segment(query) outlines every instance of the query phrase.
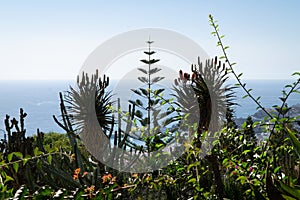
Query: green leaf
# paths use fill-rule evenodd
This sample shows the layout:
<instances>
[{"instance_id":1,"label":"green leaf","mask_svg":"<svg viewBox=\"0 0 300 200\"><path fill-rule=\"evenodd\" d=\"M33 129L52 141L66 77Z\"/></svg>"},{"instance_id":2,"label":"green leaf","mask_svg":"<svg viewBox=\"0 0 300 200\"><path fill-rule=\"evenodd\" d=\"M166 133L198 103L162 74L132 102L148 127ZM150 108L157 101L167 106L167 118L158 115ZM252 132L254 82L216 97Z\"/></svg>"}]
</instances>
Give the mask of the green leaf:
<instances>
[{"instance_id":1,"label":"green leaf","mask_svg":"<svg viewBox=\"0 0 300 200\"><path fill-rule=\"evenodd\" d=\"M146 83L147 84L148 83L148 79L144 77L138 77L138 81L139 79L142 83Z\"/></svg>"},{"instance_id":2,"label":"green leaf","mask_svg":"<svg viewBox=\"0 0 300 200\"><path fill-rule=\"evenodd\" d=\"M14 163L13 166L14 171L17 173L19 168L19 164L18 163Z\"/></svg>"},{"instance_id":3,"label":"green leaf","mask_svg":"<svg viewBox=\"0 0 300 200\"><path fill-rule=\"evenodd\" d=\"M159 90L155 90L154 93L156 95L158 95L166 89L157 89Z\"/></svg>"},{"instance_id":4,"label":"green leaf","mask_svg":"<svg viewBox=\"0 0 300 200\"><path fill-rule=\"evenodd\" d=\"M274 173L277 173L281 168L281 166L279 166L274 169Z\"/></svg>"},{"instance_id":5,"label":"green leaf","mask_svg":"<svg viewBox=\"0 0 300 200\"><path fill-rule=\"evenodd\" d=\"M154 69L150 69L150 75L151 75L157 72L161 71L161 69L157 68L152 68Z\"/></svg>"},{"instance_id":6,"label":"green leaf","mask_svg":"<svg viewBox=\"0 0 300 200\"><path fill-rule=\"evenodd\" d=\"M148 52L144 51L145 54L150 55L154 54L155 52L156 51L152 51Z\"/></svg>"},{"instance_id":7,"label":"green leaf","mask_svg":"<svg viewBox=\"0 0 300 200\"><path fill-rule=\"evenodd\" d=\"M52 162L52 155L50 155L52 154L48 155L47 159L49 164L53 163Z\"/></svg>"},{"instance_id":8,"label":"green leaf","mask_svg":"<svg viewBox=\"0 0 300 200\"><path fill-rule=\"evenodd\" d=\"M10 181L14 181L15 180L11 177L7 175L6 175L5 179L4 184Z\"/></svg>"},{"instance_id":9,"label":"green leaf","mask_svg":"<svg viewBox=\"0 0 300 200\"><path fill-rule=\"evenodd\" d=\"M246 154L252 151L250 150L246 150L242 152L242 154Z\"/></svg>"},{"instance_id":10,"label":"green leaf","mask_svg":"<svg viewBox=\"0 0 300 200\"><path fill-rule=\"evenodd\" d=\"M239 179L241 183L244 184L246 182L247 182L248 179L244 176L239 176L236 180L238 181Z\"/></svg>"},{"instance_id":11,"label":"green leaf","mask_svg":"<svg viewBox=\"0 0 300 200\"><path fill-rule=\"evenodd\" d=\"M299 157L300 157L300 142L296 137L294 133L288 128L286 128L289 136L290 137L294 147L295 147L295 151L296 151Z\"/></svg>"},{"instance_id":12,"label":"green leaf","mask_svg":"<svg viewBox=\"0 0 300 200\"><path fill-rule=\"evenodd\" d=\"M146 96L148 96L149 93L148 90L144 89L145 88L140 88L140 92L141 90L143 95L144 94Z\"/></svg>"},{"instance_id":13,"label":"green leaf","mask_svg":"<svg viewBox=\"0 0 300 200\"><path fill-rule=\"evenodd\" d=\"M299 75L300 77L300 72L295 72L291 75L294 76Z\"/></svg>"},{"instance_id":14,"label":"green leaf","mask_svg":"<svg viewBox=\"0 0 300 200\"><path fill-rule=\"evenodd\" d=\"M156 77L152 79L151 81L152 85L154 83L160 82L159 81L165 78L163 77Z\"/></svg>"},{"instance_id":15,"label":"green leaf","mask_svg":"<svg viewBox=\"0 0 300 200\"><path fill-rule=\"evenodd\" d=\"M244 95L242 98L244 99L248 97L250 95L246 94L248 95Z\"/></svg>"},{"instance_id":16,"label":"green leaf","mask_svg":"<svg viewBox=\"0 0 300 200\"><path fill-rule=\"evenodd\" d=\"M294 198L283 194L281 194L284 199L287 200L298 200Z\"/></svg>"},{"instance_id":17,"label":"green leaf","mask_svg":"<svg viewBox=\"0 0 300 200\"><path fill-rule=\"evenodd\" d=\"M37 146L34 150L34 156L38 156L44 153L40 151L39 150Z\"/></svg>"},{"instance_id":18,"label":"green leaf","mask_svg":"<svg viewBox=\"0 0 300 200\"><path fill-rule=\"evenodd\" d=\"M285 191L291 195L297 198L300 197L300 190L289 186L287 185L286 185L280 181L279 184L280 182L280 187Z\"/></svg>"},{"instance_id":19,"label":"green leaf","mask_svg":"<svg viewBox=\"0 0 300 200\"><path fill-rule=\"evenodd\" d=\"M158 143L154 145L156 146L155 147L158 149L163 146L165 145L162 143Z\"/></svg>"},{"instance_id":20,"label":"green leaf","mask_svg":"<svg viewBox=\"0 0 300 200\"><path fill-rule=\"evenodd\" d=\"M31 157L28 155L27 154L23 160L23 166L29 161Z\"/></svg>"},{"instance_id":21,"label":"green leaf","mask_svg":"<svg viewBox=\"0 0 300 200\"><path fill-rule=\"evenodd\" d=\"M141 59L143 60L139 60L142 62L149 65L153 64L159 61L159 59L153 59L149 60Z\"/></svg>"},{"instance_id":22,"label":"green leaf","mask_svg":"<svg viewBox=\"0 0 300 200\"><path fill-rule=\"evenodd\" d=\"M258 96L256 99L256 101L259 101L261 97L262 96Z\"/></svg>"},{"instance_id":23,"label":"green leaf","mask_svg":"<svg viewBox=\"0 0 300 200\"><path fill-rule=\"evenodd\" d=\"M227 158L225 158L222 163L222 165L223 165L227 164L229 159Z\"/></svg>"},{"instance_id":24,"label":"green leaf","mask_svg":"<svg viewBox=\"0 0 300 200\"><path fill-rule=\"evenodd\" d=\"M286 87L284 88L292 88L293 86L289 84L284 86Z\"/></svg>"},{"instance_id":25,"label":"green leaf","mask_svg":"<svg viewBox=\"0 0 300 200\"><path fill-rule=\"evenodd\" d=\"M193 185L196 181L196 178L193 178L189 180L188 179L188 183L193 183Z\"/></svg>"},{"instance_id":26,"label":"green leaf","mask_svg":"<svg viewBox=\"0 0 300 200\"><path fill-rule=\"evenodd\" d=\"M137 69L145 74L148 74L147 70L146 70L142 68L139 68Z\"/></svg>"},{"instance_id":27,"label":"green leaf","mask_svg":"<svg viewBox=\"0 0 300 200\"><path fill-rule=\"evenodd\" d=\"M141 95L141 92L140 91L135 89L131 89L133 92L139 95Z\"/></svg>"},{"instance_id":28,"label":"green leaf","mask_svg":"<svg viewBox=\"0 0 300 200\"><path fill-rule=\"evenodd\" d=\"M19 158L22 159L23 158L23 154L20 152L14 152L13 154Z\"/></svg>"},{"instance_id":29,"label":"green leaf","mask_svg":"<svg viewBox=\"0 0 300 200\"><path fill-rule=\"evenodd\" d=\"M137 99L136 101L136 105L143 107L141 106L143 106L143 102L141 100Z\"/></svg>"},{"instance_id":30,"label":"green leaf","mask_svg":"<svg viewBox=\"0 0 300 200\"><path fill-rule=\"evenodd\" d=\"M14 153L9 153L11 154L8 154L7 158L9 163L10 161L11 163Z\"/></svg>"}]
</instances>

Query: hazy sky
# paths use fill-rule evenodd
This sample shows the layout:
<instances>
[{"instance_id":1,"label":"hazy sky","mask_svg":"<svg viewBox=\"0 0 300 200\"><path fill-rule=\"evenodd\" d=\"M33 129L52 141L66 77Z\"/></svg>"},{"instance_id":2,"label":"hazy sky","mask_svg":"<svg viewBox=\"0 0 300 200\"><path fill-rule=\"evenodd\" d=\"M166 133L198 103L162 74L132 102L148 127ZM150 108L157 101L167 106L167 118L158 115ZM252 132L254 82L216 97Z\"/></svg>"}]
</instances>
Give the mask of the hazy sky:
<instances>
[{"instance_id":1,"label":"hazy sky","mask_svg":"<svg viewBox=\"0 0 300 200\"><path fill-rule=\"evenodd\" d=\"M187 0L157 0L145 1L139 0L99 1L52 0L48 1L31 0L21 1L12 0L8 1L0 1L0 80L7 79L74 79L88 55L100 44L115 35L135 29L156 27L173 30L189 37L197 42L210 56L221 55L220 49L216 47L216 39L210 34L213 28L209 26L208 15L212 14L218 20L221 32L226 35L225 42L231 47L229 51L230 58L237 63L236 68L237 72L244 72L244 77L251 79L288 79L294 71L300 71L300 64L298 60L300 52L300 16L299 12L300 6L300 1L264 1L260 0L246 1L239 0L233 1L217 0L213 1Z\"/></svg>"}]
</instances>

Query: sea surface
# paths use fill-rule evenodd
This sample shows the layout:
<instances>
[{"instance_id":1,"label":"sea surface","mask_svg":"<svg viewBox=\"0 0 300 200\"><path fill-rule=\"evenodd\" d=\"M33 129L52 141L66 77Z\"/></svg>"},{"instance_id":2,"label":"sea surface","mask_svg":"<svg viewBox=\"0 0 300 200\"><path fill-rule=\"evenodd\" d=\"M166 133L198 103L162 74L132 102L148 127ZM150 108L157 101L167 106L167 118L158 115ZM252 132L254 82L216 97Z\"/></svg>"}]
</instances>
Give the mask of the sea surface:
<instances>
[{"instance_id":1,"label":"sea surface","mask_svg":"<svg viewBox=\"0 0 300 200\"><path fill-rule=\"evenodd\" d=\"M25 120L26 135L32 135L36 133L38 128L44 132L52 132L52 131L61 133L65 132L53 121L53 114L59 118L60 114L59 97L59 92L63 92L69 90L70 85L75 85L75 81L71 80L47 80L40 81L36 80L28 81L2 80L0 83L0 137L2 137L5 129L4 124L5 115L9 114L11 120L14 116L19 121L19 109L22 108L28 114ZM247 87L253 89L253 95L256 97L261 96L261 100L263 107L272 107L273 105L280 104L281 102L278 97L282 96L282 90L285 84L289 84L294 80L246 80ZM241 98L246 94L240 89L236 89L236 102L240 105L235 107L235 113L236 117L246 117L255 113L257 105L252 102L250 98ZM132 85L132 81L127 84L117 84L117 81L111 81L110 89L112 89L115 96L114 98L126 94L130 96ZM292 105L300 103L300 94L294 94L289 98L288 105ZM229 80L231 84L235 82ZM118 89L116 89L116 85L118 85Z\"/></svg>"}]
</instances>

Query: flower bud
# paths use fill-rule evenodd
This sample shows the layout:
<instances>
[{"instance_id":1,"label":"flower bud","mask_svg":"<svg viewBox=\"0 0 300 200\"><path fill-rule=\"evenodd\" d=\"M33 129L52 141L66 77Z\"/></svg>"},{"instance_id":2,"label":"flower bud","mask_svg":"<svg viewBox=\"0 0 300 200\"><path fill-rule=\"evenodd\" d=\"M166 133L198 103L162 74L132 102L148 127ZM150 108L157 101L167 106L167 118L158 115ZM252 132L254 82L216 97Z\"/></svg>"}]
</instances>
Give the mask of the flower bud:
<instances>
[{"instance_id":1,"label":"flower bud","mask_svg":"<svg viewBox=\"0 0 300 200\"><path fill-rule=\"evenodd\" d=\"M176 78L174 81L174 83L177 87L178 86L178 82Z\"/></svg>"}]
</instances>

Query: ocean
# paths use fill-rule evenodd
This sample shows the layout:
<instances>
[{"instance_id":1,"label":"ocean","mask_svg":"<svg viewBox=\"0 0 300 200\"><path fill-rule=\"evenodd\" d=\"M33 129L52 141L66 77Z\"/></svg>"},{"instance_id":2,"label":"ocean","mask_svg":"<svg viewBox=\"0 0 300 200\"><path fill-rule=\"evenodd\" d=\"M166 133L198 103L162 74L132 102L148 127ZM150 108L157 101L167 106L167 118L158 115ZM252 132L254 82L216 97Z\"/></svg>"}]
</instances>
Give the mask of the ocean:
<instances>
[{"instance_id":1,"label":"ocean","mask_svg":"<svg viewBox=\"0 0 300 200\"><path fill-rule=\"evenodd\" d=\"M2 137L5 129L4 124L4 120L7 113L10 117L11 120L14 116L19 121L19 109L22 108L28 114L25 120L26 135L30 136L36 133L38 128L45 133L50 132L57 132L61 133L65 132L54 122L52 115L59 117L60 113L59 100L59 92L63 92L68 90L70 85L74 85L75 81L71 80L45 80L41 81L35 80L28 81L2 80L0 83L0 137ZM263 107L271 107L276 104L280 104L281 102L278 97L282 97L281 92L285 84L289 84L294 80L248 80L246 81L248 88L253 88L253 96L261 96L261 100ZM236 117L246 117L256 112L256 105L248 98L243 99L244 93L241 89L236 89L236 102L240 105L235 107L235 113ZM289 98L288 105L292 105L300 103L299 94L294 94ZM130 90L126 84L121 86L120 90L124 92L130 93ZM113 88L117 81L112 81L111 88Z\"/></svg>"}]
</instances>

